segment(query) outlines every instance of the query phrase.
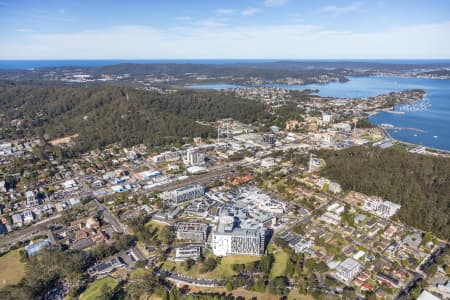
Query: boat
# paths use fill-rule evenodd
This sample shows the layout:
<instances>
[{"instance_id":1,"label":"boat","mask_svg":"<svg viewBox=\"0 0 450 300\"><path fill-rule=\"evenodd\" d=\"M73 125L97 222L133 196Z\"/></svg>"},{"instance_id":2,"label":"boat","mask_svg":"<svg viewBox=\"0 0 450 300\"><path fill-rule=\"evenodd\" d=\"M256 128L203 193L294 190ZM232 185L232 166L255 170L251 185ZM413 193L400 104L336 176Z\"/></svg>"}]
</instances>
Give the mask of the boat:
<instances>
[{"instance_id":1,"label":"boat","mask_svg":"<svg viewBox=\"0 0 450 300\"><path fill-rule=\"evenodd\" d=\"M432 136L435 138L438 138L438 136L436 135Z\"/></svg>"},{"instance_id":2,"label":"boat","mask_svg":"<svg viewBox=\"0 0 450 300\"><path fill-rule=\"evenodd\" d=\"M387 111L388 113L395 114L405 114L405 112L401 111Z\"/></svg>"}]
</instances>

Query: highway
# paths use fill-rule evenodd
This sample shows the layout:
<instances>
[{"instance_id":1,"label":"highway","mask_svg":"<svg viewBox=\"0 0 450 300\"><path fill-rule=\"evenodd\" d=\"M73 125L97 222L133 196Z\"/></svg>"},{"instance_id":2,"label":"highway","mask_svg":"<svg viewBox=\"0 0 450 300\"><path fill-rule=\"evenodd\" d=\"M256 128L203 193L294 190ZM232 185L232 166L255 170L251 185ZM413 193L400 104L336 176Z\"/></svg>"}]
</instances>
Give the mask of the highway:
<instances>
[{"instance_id":1,"label":"highway","mask_svg":"<svg viewBox=\"0 0 450 300\"><path fill-rule=\"evenodd\" d=\"M47 226L58 222L61 218L61 214L57 214L23 229L12 231L5 235L0 235L0 248L1 252L7 251L9 248L18 242L29 240L31 240L41 235L47 235Z\"/></svg>"}]
</instances>

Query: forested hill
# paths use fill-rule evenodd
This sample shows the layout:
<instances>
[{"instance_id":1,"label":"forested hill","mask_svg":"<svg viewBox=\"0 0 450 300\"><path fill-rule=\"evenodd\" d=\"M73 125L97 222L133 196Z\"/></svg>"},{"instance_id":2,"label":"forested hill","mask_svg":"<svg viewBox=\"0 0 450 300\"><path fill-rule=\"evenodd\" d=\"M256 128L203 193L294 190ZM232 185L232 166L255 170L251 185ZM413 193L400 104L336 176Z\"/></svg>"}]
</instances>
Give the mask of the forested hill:
<instances>
[{"instance_id":1,"label":"forested hill","mask_svg":"<svg viewBox=\"0 0 450 300\"><path fill-rule=\"evenodd\" d=\"M0 86L1 127L0 138L39 135L48 139L70 135L79 134L74 150L84 151L117 142L126 145L144 143L150 146L167 145L178 141L184 137L208 136L214 132L212 128L198 124L196 120L213 121L219 118L231 117L245 122L263 121L271 116L265 112L263 104L255 101L249 101L212 91L201 91L183 90L168 94L161 94L124 87L110 86L81 87L65 86L47 86L4 84ZM12 126L11 120L22 120L17 129Z\"/></svg>"},{"instance_id":2,"label":"forested hill","mask_svg":"<svg viewBox=\"0 0 450 300\"><path fill-rule=\"evenodd\" d=\"M423 230L433 232L442 238L450 240L450 158L427 156L402 152L394 149L387 149L355 147L340 151L324 151L319 154L326 160L326 167L323 171L323 175L340 183L344 189L358 191L370 195L377 195L402 205L398 217L407 224Z\"/></svg>"}]
</instances>

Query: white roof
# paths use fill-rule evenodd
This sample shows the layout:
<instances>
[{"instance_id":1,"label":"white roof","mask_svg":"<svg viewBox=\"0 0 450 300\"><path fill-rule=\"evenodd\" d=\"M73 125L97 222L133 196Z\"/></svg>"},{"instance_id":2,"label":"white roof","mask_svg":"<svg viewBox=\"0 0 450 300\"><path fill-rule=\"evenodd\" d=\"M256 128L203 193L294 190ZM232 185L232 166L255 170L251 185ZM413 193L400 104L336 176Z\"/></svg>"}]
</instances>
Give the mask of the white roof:
<instances>
[{"instance_id":1,"label":"white roof","mask_svg":"<svg viewBox=\"0 0 450 300\"><path fill-rule=\"evenodd\" d=\"M439 300L441 299L435 296L429 292L425 290L419 295L420 296L416 299L419 300Z\"/></svg>"}]
</instances>

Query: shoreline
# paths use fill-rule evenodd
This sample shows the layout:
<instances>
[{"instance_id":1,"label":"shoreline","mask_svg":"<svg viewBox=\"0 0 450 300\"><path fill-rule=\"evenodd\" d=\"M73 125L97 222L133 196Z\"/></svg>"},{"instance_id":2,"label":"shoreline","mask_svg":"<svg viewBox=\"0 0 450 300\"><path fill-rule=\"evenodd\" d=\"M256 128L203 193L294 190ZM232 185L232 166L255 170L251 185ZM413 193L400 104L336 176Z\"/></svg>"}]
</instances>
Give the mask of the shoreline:
<instances>
[{"instance_id":1,"label":"shoreline","mask_svg":"<svg viewBox=\"0 0 450 300\"><path fill-rule=\"evenodd\" d=\"M402 144L415 147L425 147L425 149L429 152L433 152L434 154L445 155L446 157L450 155L450 150L441 149L428 146L424 145L421 145L404 141L395 138L391 136L387 129L380 126L376 124L373 124L379 129L381 129L387 138L396 143Z\"/></svg>"}]
</instances>

